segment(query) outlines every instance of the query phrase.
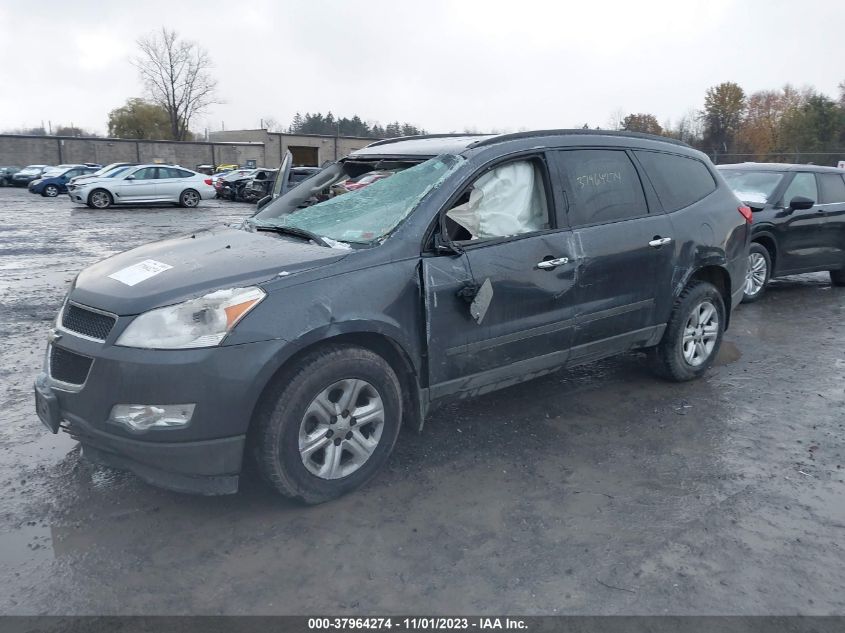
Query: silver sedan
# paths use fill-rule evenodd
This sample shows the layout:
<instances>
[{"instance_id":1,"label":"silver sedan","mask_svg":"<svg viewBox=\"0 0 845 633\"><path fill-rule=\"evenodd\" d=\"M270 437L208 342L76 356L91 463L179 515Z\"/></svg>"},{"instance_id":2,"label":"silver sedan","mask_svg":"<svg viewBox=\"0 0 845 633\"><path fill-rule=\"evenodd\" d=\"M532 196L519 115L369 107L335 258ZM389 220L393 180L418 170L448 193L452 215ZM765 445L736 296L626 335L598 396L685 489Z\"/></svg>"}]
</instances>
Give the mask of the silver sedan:
<instances>
[{"instance_id":1,"label":"silver sedan","mask_svg":"<svg viewBox=\"0 0 845 633\"><path fill-rule=\"evenodd\" d=\"M139 165L121 170L117 173L111 172L99 178L73 184L68 187L68 195L74 203L86 205L93 208L105 209L115 205L138 205L164 203L171 203L190 208L198 206L201 200L214 198L216 193L211 183L211 177L177 166L153 165Z\"/></svg>"}]
</instances>

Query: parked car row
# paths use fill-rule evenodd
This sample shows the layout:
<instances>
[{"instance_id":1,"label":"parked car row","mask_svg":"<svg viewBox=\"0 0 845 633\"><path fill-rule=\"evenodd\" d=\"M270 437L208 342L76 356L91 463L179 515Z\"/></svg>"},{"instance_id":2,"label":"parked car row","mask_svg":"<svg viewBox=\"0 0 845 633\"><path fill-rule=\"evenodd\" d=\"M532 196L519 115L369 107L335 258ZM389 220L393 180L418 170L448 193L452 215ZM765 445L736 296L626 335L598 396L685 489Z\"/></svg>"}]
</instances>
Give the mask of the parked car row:
<instances>
[{"instance_id":1,"label":"parked car row","mask_svg":"<svg viewBox=\"0 0 845 633\"><path fill-rule=\"evenodd\" d=\"M30 165L23 168L15 166L0 166L0 187L5 186L28 186L31 181L47 176L49 177L63 172L71 168L93 168L95 170L103 166L95 163L85 163L81 164L63 164L54 166L38 164Z\"/></svg>"}]
</instances>

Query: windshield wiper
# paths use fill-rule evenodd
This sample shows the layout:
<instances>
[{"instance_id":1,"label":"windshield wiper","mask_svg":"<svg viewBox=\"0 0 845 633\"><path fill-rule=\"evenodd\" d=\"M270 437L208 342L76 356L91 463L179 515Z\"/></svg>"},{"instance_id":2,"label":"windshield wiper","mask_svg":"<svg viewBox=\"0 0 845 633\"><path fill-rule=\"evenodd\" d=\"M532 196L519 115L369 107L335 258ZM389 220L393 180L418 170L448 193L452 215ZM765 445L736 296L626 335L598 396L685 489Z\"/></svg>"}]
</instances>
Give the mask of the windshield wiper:
<instances>
[{"instance_id":1,"label":"windshield wiper","mask_svg":"<svg viewBox=\"0 0 845 633\"><path fill-rule=\"evenodd\" d=\"M262 231L271 231L283 234L287 234L313 241L318 244L325 247L331 247L331 245L322 237L308 230L295 227L285 226L263 225L254 224L255 230Z\"/></svg>"}]
</instances>

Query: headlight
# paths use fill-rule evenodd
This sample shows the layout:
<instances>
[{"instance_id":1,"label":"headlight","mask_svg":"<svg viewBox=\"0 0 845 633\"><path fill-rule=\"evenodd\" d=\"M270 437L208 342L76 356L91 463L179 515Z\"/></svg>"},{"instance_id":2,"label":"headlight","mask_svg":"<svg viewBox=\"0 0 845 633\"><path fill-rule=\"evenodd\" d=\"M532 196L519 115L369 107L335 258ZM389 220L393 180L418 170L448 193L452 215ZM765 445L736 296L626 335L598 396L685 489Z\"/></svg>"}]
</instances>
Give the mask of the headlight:
<instances>
[{"instance_id":1,"label":"headlight","mask_svg":"<svg viewBox=\"0 0 845 633\"><path fill-rule=\"evenodd\" d=\"M240 320L266 296L264 291L257 287L219 290L198 298L175 305L149 311L135 318L117 340L116 345L139 348L162 349L178 349L208 347L217 346Z\"/></svg>"}]
</instances>

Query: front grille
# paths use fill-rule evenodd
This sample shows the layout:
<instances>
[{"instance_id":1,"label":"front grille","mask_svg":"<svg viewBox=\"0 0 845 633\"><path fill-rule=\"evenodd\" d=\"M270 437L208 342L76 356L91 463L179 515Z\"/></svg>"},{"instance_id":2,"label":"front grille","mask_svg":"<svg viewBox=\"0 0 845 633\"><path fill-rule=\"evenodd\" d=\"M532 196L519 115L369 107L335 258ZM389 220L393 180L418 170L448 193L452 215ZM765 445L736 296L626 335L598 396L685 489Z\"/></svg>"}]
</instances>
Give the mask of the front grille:
<instances>
[{"instance_id":1,"label":"front grille","mask_svg":"<svg viewBox=\"0 0 845 633\"><path fill-rule=\"evenodd\" d=\"M68 302L64 310L62 317L62 327L70 331L103 341L105 341L115 322L114 317L89 310Z\"/></svg>"},{"instance_id":2,"label":"front grille","mask_svg":"<svg viewBox=\"0 0 845 633\"><path fill-rule=\"evenodd\" d=\"M74 353L60 347L52 346L50 352L50 375L53 379L70 384L79 385L84 384L94 359Z\"/></svg>"}]
</instances>

